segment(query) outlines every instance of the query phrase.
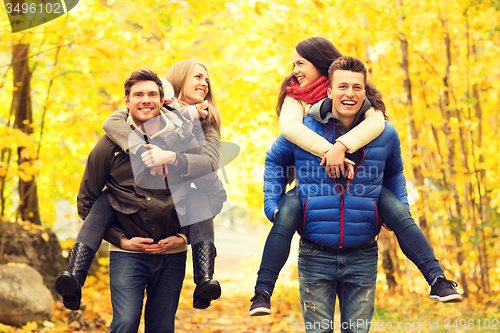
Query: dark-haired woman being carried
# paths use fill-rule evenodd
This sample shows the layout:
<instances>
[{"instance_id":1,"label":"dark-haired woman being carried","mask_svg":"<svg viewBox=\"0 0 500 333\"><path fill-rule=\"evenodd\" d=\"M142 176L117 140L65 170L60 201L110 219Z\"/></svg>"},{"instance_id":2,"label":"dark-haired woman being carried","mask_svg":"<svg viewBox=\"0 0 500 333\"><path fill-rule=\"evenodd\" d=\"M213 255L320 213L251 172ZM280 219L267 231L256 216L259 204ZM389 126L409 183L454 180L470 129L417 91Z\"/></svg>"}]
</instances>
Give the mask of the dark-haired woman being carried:
<instances>
[{"instance_id":1,"label":"dark-haired woman being carried","mask_svg":"<svg viewBox=\"0 0 500 333\"><path fill-rule=\"evenodd\" d=\"M373 107L366 112L365 119L357 126L341 137L333 144L306 127L302 122L304 117L311 112L319 112L323 100L327 98L328 80L328 70L332 62L342 55L332 43L325 38L314 37L303 41L297 45L293 54L293 71L282 83L277 106L280 130L285 138L309 152L322 158L321 163L326 169L328 175L335 178L346 172L351 179L353 174L353 162L345 158L345 152L353 153L373 140L383 131L385 124L385 107L379 98L381 94L372 86L367 86L366 97ZM406 207L391 191L383 187L378 203L378 211L382 223L395 233L402 251L419 269L431 287L430 299L443 302L459 302L463 299L454 288L458 285L453 281L447 280L441 267L424 235L414 221ZM284 195L279 204L279 209L273 212L266 211L266 215L273 225L266 241L255 289L255 295L251 300L250 315L255 316L271 314L271 304L270 300L277 278L289 255L291 239L301 223L303 214L300 195L297 186Z\"/></svg>"}]
</instances>

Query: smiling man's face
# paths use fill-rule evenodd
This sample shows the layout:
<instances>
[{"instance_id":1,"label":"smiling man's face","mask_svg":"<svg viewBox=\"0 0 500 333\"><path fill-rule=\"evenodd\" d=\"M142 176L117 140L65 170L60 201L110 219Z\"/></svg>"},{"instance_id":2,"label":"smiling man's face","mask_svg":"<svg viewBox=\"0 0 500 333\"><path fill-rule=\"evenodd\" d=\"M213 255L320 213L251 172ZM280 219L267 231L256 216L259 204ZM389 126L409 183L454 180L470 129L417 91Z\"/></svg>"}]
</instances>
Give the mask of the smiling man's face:
<instances>
[{"instance_id":1,"label":"smiling man's face","mask_svg":"<svg viewBox=\"0 0 500 333\"><path fill-rule=\"evenodd\" d=\"M366 95L365 88L365 78L363 73L343 70L338 70L333 73L327 93L329 98L332 99L332 112L342 123L347 128L354 120L362 105Z\"/></svg>"},{"instance_id":2,"label":"smiling man's face","mask_svg":"<svg viewBox=\"0 0 500 333\"><path fill-rule=\"evenodd\" d=\"M146 122L158 116L160 112L161 104L160 95L158 85L153 81L139 81L131 87L129 96L124 98L126 106L129 110L130 114L136 125L141 126Z\"/></svg>"}]
</instances>

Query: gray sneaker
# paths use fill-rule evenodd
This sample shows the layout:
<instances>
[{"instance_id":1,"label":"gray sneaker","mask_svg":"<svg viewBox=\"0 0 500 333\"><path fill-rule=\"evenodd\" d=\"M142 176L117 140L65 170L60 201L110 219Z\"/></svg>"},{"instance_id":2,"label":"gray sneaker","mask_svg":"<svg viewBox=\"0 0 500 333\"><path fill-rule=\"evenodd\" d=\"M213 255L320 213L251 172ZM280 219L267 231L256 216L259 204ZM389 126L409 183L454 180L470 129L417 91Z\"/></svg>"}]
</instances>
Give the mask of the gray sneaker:
<instances>
[{"instance_id":1,"label":"gray sneaker","mask_svg":"<svg viewBox=\"0 0 500 333\"><path fill-rule=\"evenodd\" d=\"M446 279L442 277L439 277L431 288L430 297L431 300L438 301L446 303L451 302L462 302L462 296L456 291L457 283L453 281Z\"/></svg>"}]
</instances>

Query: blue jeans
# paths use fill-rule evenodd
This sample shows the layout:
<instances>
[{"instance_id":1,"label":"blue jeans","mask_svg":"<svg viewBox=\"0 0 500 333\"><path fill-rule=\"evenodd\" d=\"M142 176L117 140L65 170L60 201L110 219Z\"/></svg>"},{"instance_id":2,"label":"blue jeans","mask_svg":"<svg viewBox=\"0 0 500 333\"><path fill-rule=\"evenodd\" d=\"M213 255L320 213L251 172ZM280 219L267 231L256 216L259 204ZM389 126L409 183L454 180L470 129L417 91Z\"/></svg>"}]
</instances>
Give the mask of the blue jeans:
<instances>
[{"instance_id":1,"label":"blue jeans","mask_svg":"<svg viewBox=\"0 0 500 333\"><path fill-rule=\"evenodd\" d=\"M383 187L378 203L378 211L381 221L393 231L404 254L418 267L429 284L433 283L438 276L445 276L425 237L409 213L407 207L388 189ZM266 241L256 284L255 291L264 290L272 295L277 278L289 255L291 240L295 231L301 224L303 217L302 205L298 189L297 187L287 192L279 202L279 211L276 216L273 226Z\"/></svg>"},{"instance_id":2,"label":"blue jeans","mask_svg":"<svg viewBox=\"0 0 500 333\"><path fill-rule=\"evenodd\" d=\"M147 297L145 311L145 333L151 333L161 332L166 333L174 333L175 314L178 306L179 298L185 274L186 250L180 253L155 255L140 253L130 253L115 251L110 252L110 281L111 299L113 310L113 318L110 332L129 333L137 333L140 321L143 304L144 293L146 289Z\"/></svg>"},{"instance_id":3,"label":"blue jeans","mask_svg":"<svg viewBox=\"0 0 500 333\"><path fill-rule=\"evenodd\" d=\"M339 329L344 333L357 332L355 333L367 332L374 312L375 291L377 274L378 247L376 242L364 249L340 250L324 249L317 245L301 240L299 246L298 270L300 287L300 294L304 324L307 333L332 333L334 328ZM335 299L338 295L341 315L340 321L334 322Z\"/></svg>"},{"instance_id":4,"label":"blue jeans","mask_svg":"<svg viewBox=\"0 0 500 333\"><path fill-rule=\"evenodd\" d=\"M279 210L275 217L272 227L268 236L264 247L263 254L256 284L255 291L266 291L272 295L276 281L280 272L288 258L290 250L291 239L303 220L302 203L298 187L287 192L281 199L279 203Z\"/></svg>"},{"instance_id":5,"label":"blue jeans","mask_svg":"<svg viewBox=\"0 0 500 333\"><path fill-rule=\"evenodd\" d=\"M378 210L381 221L393 231L396 236L401 249L406 256L417 266L430 286L438 276L445 276L441 267L424 235L411 216L407 208L389 189L382 187L382 191L378 203Z\"/></svg>"}]
</instances>

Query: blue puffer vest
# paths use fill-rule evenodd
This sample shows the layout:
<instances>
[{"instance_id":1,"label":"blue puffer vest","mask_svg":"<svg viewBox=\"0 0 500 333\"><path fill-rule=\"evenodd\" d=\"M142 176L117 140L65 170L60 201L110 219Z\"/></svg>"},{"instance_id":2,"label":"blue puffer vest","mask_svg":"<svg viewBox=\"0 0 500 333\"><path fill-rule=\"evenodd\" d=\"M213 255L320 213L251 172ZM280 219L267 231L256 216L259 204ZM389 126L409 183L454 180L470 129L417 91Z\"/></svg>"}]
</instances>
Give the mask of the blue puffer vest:
<instances>
[{"instance_id":1,"label":"blue puffer vest","mask_svg":"<svg viewBox=\"0 0 500 333\"><path fill-rule=\"evenodd\" d=\"M327 176L324 166L319 166L320 162L319 158L291 143L281 136L275 142L268 152L266 159L265 181L264 185L266 214L270 214L276 207L282 193L276 193L276 184L283 183L283 179L276 175L279 168L288 166L295 160L296 173L303 205L303 224L300 232L302 236L319 244L329 246L356 247L374 238L378 233L380 229L378 222L377 204L382 185L386 186L398 196L407 205L406 182L403 172L403 163L401 157L398 133L391 123L386 122L386 126L382 134L363 148L360 162L355 165L355 173L354 178L343 186L334 179ZM304 119L304 124L315 132L332 142L334 137L334 126L332 118L324 125L309 116ZM274 183L273 192L268 191Z\"/></svg>"}]
</instances>

